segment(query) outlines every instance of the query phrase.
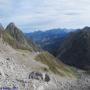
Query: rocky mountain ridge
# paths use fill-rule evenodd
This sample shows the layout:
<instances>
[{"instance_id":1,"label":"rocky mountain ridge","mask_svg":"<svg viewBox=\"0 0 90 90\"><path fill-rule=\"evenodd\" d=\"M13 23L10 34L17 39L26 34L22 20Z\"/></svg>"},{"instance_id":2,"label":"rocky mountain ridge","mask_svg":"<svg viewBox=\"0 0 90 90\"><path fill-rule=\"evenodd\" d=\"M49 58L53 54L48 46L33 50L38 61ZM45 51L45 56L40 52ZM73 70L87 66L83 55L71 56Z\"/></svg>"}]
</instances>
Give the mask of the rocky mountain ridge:
<instances>
[{"instance_id":1,"label":"rocky mountain ridge","mask_svg":"<svg viewBox=\"0 0 90 90\"><path fill-rule=\"evenodd\" d=\"M69 34L69 35L64 41L58 51L58 55L57 56L65 63L76 67L81 69L90 70L90 27L85 27L85 28L78 30L75 32Z\"/></svg>"}]
</instances>

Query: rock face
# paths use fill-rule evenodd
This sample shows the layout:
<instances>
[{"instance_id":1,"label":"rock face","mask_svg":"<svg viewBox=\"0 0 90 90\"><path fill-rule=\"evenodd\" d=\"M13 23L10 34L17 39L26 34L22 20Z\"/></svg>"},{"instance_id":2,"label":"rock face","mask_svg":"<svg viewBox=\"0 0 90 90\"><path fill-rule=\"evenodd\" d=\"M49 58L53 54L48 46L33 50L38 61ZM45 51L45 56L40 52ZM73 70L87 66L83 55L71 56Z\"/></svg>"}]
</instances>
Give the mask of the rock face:
<instances>
[{"instance_id":1,"label":"rock face","mask_svg":"<svg viewBox=\"0 0 90 90\"><path fill-rule=\"evenodd\" d=\"M50 78L48 74L45 74L45 81L48 82L50 81Z\"/></svg>"},{"instance_id":2,"label":"rock face","mask_svg":"<svg viewBox=\"0 0 90 90\"><path fill-rule=\"evenodd\" d=\"M39 80L43 80L43 75L41 73L37 72L33 72L29 75L29 79L34 79Z\"/></svg>"}]
</instances>

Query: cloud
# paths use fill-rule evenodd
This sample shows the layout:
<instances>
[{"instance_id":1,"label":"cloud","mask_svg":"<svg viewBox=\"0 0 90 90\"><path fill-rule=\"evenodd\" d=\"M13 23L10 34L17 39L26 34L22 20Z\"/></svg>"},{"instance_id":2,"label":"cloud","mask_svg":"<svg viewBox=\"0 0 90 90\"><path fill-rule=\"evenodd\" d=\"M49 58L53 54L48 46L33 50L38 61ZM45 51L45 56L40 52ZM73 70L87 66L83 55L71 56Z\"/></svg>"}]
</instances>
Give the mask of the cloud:
<instances>
[{"instance_id":1,"label":"cloud","mask_svg":"<svg viewBox=\"0 0 90 90\"><path fill-rule=\"evenodd\" d=\"M51 28L57 28L61 27L68 28L77 28L82 27L86 25L90 26L90 19L89 21L90 15L90 1L88 0L0 0L0 22L6 25L10 22L14 22L25 32L39 30L43 30Z\"/></svg>"}]
</instances>

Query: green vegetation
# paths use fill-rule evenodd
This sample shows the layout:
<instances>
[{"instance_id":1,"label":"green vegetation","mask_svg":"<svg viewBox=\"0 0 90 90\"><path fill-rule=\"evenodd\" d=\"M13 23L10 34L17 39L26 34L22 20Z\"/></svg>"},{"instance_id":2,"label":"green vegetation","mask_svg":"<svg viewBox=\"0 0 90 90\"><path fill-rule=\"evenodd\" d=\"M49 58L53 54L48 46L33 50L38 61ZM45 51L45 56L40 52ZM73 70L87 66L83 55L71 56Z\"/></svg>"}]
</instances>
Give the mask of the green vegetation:
<instances>
[{"instance_id":1,"label":"green vegetation","mask_svg":"<svg viewBox=\"0 0 90 90\"><path fill-rule=\"evenodd\" d=\"M14 23L10 23L6 28L5 30L3 27L3 31L1 27L0 34L0 38L2 33L2 38L4 44L5 42L11 46L16 49L27 50L32 52L33 51L39 51L39 48L31 41L33 40L28 40L22 31L16 26L15 25Z\"/></svg>"},{"instance_id":2,"label":"green vegetation","mask_svg":"<svg viewBox=\"0 0 90 90\"><path fill-rule=\"evenodd\" d=\"M3 35L3 41L5 41L6 42L14 48L19 49L32 51L32 49L28 46L27 46L24 44L20 43L8 33L5 31Z\"/></svg>"},{"instance_id":3,"label":"green vegetation","mask_svg":"<svg viewBox=\"0 0 90 90\"><path fill-rule=\"evenodd\" d=\"M14 38L9 35L8 33L4 32L3 36L3 40L10 44L10 45L15 47L15 42Z\"/></svg>"},{"instance_id":4,"label":"green vegetation","mask_svg":"<svg viewBox=\"0 0 90 90\"><path fill-rule=\"evenodd\" d=\"M39 61L48 66L50 71L54 72L53 73L61 75L61 76L70 75L74 74L72 70L73 69L71 69L67 66L57 60L57 58L56 58L47 52L43 52L41 53L35 57L35 60ZM48 71L48 70L47 69L47 71Z\"/></svg>"},{"instance_id":5,"label":"green vegetation","mask_svg":"<svg viewBox=\"0 0 90 90\"><path fill-rule=\"evenodd\" d=\"M9 44L14 48L19 49L32 51L33 50L32 46L30 46L26 38L23 33L20 29L16 27L14 23L10 23L6 28L3 33L3 40Z\"/></svg>"}]
</instances>

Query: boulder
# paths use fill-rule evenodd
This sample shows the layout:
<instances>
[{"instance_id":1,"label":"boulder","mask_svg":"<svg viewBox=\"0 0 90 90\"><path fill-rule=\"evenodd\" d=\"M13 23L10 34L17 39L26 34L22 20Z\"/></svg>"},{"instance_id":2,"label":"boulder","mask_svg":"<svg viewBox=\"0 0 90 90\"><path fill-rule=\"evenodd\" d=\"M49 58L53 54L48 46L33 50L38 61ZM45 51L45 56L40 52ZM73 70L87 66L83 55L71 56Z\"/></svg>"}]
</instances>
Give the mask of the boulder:
<instances>
[{"instance_id":1,"label":"boulder","mask_svg":"<svg viewBox=\"0 0 90 90\"><path fill-rule=\"evenodd\" d=\"M39 80L43 80L43 75L39 72L31 72L29 76L29 79L34 79Z\"/></svg>"},{"instance_id":2,"label":"boulder","mask_svg":"<svg viewBox=\"0 0 90 90\"><path fill-rule=\"evenodd\" d=\"M43 74L39 72L31 72L29 75L29 79L41 80L47 82L51 81L50 80L50 78L48 74Z\"/></svg>"},{"instance_id":3,"label":"boulder","mask_svg":"<svg viewBox=\"0 0 90 90\"><path fill-rule=\"evenodd\" d=\"M48 82L50 81L50 79L49 75L45 74L45 81Z\"/></svg>"}]
</instances>

